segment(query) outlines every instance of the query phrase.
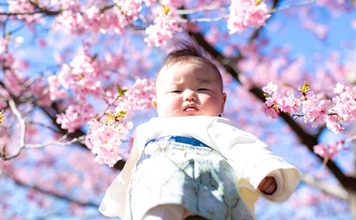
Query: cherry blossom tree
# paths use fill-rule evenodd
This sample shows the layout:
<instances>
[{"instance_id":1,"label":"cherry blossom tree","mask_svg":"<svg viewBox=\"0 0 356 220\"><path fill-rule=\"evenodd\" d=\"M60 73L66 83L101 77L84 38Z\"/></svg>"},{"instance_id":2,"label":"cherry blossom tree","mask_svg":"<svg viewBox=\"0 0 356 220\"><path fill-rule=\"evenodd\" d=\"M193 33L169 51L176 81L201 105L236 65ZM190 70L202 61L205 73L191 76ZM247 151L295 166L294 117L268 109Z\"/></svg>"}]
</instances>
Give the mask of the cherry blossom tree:
<instances>
[{"instance_id":1,"label":"cherry blossom tree","mask_svg":"<svg viewBox=\"0 0 356 220\"><path fill-rule=\"evenodd\" d=\"M106 189L123 167L132 143L132 132L138 124L157 115L150 104L154 94L154 76L165 56L180 41L190 41L198 44L221 70L228 99L225 116L242 129L254 134L267 143L275 153L284 157L301 171L302 182L291 198L285 203L275 205L262 199L257 202L256 213L258 219L356 218L356 151L353 144L356 134L353 125L356 118L356 77L355 55L356 3L352 0L243 0L219 1L205 0L187 1L165 0L8 0L1 2L0 23L1 30L0 47L0 180L1 186L0 219L44 219L58 217L76 219L106 219L96 210Z\"/></svg>"}]
</instances>

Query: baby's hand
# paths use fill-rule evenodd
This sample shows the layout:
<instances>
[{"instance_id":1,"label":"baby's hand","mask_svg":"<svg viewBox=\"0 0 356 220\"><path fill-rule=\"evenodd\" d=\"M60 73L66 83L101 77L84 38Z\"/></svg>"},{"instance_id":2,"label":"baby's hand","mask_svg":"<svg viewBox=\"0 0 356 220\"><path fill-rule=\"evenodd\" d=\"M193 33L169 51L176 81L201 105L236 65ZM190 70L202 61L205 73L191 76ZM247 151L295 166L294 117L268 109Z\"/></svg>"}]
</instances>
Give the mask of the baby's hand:
<instances>
[{"instance_id":1,"label":"baby's hand","mask_svg":"<svg viewBox=\"0 0 356 220\"><path fill-rule=\"evenodd\" d=\"M275 178L270 176L268 176L264 178L259 185L258 188L260 191L268 195L272 195L276 190L277 188L277 184Z\"/></svg>"}]
</instances>

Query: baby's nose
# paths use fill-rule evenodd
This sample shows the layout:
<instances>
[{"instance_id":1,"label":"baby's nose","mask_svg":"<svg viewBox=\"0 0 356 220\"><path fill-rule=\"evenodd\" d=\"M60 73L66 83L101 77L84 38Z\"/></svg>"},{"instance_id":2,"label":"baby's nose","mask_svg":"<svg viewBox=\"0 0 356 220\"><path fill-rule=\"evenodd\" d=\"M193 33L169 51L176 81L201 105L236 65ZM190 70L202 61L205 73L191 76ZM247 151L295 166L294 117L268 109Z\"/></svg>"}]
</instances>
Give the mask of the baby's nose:
<instances>
[{"instance_id":1,"label":"baby's nose","mask_svg":"<svg viewBox=\"0 0 356 220\"><path fill-rule=\"evenodd\" d=\"M184 96L184 100L187 101L191 101L196 100L196 95L194 91L188 90L189 91L185 91Z\"/></svg>"},{"instance_id":2,"label":"baby's nose","mask_svg":"<svg viewBox=\"0 0 356 220\"><path fill-rule=\"evenodd\" d=\"M188 97L184 100L189 101L193 101L197 99L194 97Z\"/></svg>"}]
</instances>

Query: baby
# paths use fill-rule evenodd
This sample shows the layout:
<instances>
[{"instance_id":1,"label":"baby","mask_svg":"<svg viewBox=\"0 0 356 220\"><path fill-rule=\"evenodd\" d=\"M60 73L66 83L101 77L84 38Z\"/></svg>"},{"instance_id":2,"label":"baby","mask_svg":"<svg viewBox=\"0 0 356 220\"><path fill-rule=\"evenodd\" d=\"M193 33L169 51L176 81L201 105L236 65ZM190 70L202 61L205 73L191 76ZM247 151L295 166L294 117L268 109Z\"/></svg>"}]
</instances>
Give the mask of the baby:
<instances>
[{"instance_id":1,"label":"baby","mask_svg":"<svg viewBox=\"0 0 356 220\"><path fill-rule=\"evenodd\" d=\"M215 65L205 57L192 45L183 44L181 48L170 53L156 76L156 98L152 102L158 113L158 117L152 119L138 126L135 131L133 148L123 170L109 187L99 208L100 212L107 216L113 217L117 216L123 219L145 220L162 219L172 220L193 219L255 219L254 212L254 204L260 195L271 201L282 202L288 199L299 183L299 172L291 165L281 158L272 153L265 144L249 133L240 130L233 126L230 121L219 116L224 110L226 95L223 91L223 85L221 76Z\"/></svg>"}]
</instances>

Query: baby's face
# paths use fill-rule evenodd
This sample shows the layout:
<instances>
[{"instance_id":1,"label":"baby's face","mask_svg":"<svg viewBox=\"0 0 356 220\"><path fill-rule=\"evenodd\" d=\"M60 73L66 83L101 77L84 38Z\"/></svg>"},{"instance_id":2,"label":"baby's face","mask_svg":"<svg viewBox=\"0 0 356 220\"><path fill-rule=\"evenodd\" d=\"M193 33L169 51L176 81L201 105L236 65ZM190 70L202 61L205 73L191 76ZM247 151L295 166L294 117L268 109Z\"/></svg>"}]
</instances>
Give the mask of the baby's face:
<instances>
[{"instance_id":1,"label":"baby's face","mask_svg":"<svg viewBox=\"0 0 356 220\"><path fill-rule=\"evenodd\" d=\"M226 94L222 93L221 82L217 72L208 65L201 61L196 60L183 63L179 62L169 66L164 66L161 70L156 81L156 98L152 102L158 113L159 117L170 117L193 116L201 115L210 116L217 116L224 111L224 106L226 99Z\"/></svg>"}]
</instances>

